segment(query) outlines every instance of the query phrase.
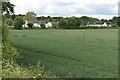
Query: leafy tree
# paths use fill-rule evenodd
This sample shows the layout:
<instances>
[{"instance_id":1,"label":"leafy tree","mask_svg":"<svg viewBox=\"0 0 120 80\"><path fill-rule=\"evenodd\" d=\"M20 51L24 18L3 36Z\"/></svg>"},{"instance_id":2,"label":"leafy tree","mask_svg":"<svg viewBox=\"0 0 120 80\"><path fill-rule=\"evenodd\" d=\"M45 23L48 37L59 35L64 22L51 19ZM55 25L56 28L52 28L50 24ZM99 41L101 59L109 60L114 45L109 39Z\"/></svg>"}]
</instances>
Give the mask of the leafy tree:
<instances>
[{"instance_id":1,"label":"leafy tree","mask_svg":"<svg viewBox=\"0 0 120 80\"><path fill-rule=\"evenodd\" d=\"M79 28L81 23L81 19L77 18L73 17L75 18L69 18L68 21L68 28L75 29Z\"/></svg>"},{"instance_id":2,"label":"leafy tree","mask_svg":"<svg viewBox=\"0 0 120 80\"><path fill-rule=\"evenodd\" d=\"M8 25L11 25L11 21L9 20L7 21L6 18L7 20L6 15L11 16L11 14L14 14L14 5L9 2L2 2L2 51L3 55L2 53L3 58L1 59L3 59L3 63L5 63L4 59L5 60L11 60L15 59L19 57L19 54L14 47L10 46L12 45L11 42L10 38L9 37L9 30L5 25L5 21L8 22L7 26ZM3 66L4 68L4 65Z\"/></svg>"},{"instance_id":3,"label":"leafy tree","mask_svg":"<svg viewBox=\"0 0 120 80\"><path fill-rule=\"evenodd\" d=\"M37 17L37 21L38 20L42 21L46 19L46 17L42 16L41 17Z\"/></svg>"},{"instance_id":4,"label":"leafy tree","mask_svg":"<svg viewBox=\"0 0 120 80\"><path fill-rule=\"evenodd\" d=\"M111 19L107 21L107 24L112 24L113 20Z\"/></svg>"},{"instance_id":5,"label":"leafy tree","mask_svg":"<svg viewBox=\"0 0 120 80\"><path fill-rule=\"evenodd\" d=\"M117 24L120 28L120 17L118 17L118 21Z\"/></svg>"},{"instance_id":6,"label":"leafy tree","mask_svg":"<svg viewBox=\"0 0 120 80\"><path fill-rule=\"evenodd\" d=\"M71 29L75 29L79 28L82 22L80 18L72 17L69 18L60 20L59 22L59 26L60 28Z\"/></svg>"},{"instance_id":7,"label":"leafy tree","mask_svg":"<svg viewBox=\"0 0 120 80\"><path fill-rule=\"evenodd\" d=\"M113 17L113 18L109 20L113 25L113 27L116 27L120 25L120 17L115 17L117 16Z\"/></svg>"},{"instance_id":8,"label":"leafy tree","mask_svg":"<svg viewBox=\"0 0 120 80\"><path fill-rule=\"evenodd\" d=\"M14 20L15 18L15 17L19 16L23 18L24 18L25 15L20 14L16 15L15 14L11 15L11 20Z\"/></svg>"},{"instance_id":9,"label":"leafy tree","mask_svg":"<svg viewBox=\"0 0 120 80\"><path fill-rule=\"evenodd\" d=\"M77 28L80 27L81 23L82 25L82 20L80 18L76 18L76 23L75 24L77 25L75 25Z\"/></svg>"},{"instance_id":10,"label":"leafy tree","mask_svg":"<svg viewBox=\"0 0 120 80\"><path fill-rule=\"evenodd\" d=\"M6 16L4 15L4 13L10 16L11 14L14 14L14 5L9 2L2 2L2 11L1 12L2 12L2 43L3 43L3 49L1 50L6 51L6 50L9 50L8 48L10 48L10 46L7 45L11 45L11 41L10 41L8 36L9 36L8 34L9 34L9 31L8 28L5 26ZM3 52L4 53L3 56L6 54L8 55L6 52L5 53ZM11 25L10 23L9 25ZM7 47L9 47L7 48Z\"/></svg>"},{"instance_id":11,"label":"leafy tree","mask_svg":"<svg viewBox=\"0 0 120 80\"><path fill-rule=\"evenodd\" d=\"M107 22L107 20L105 19L101 19L101 22Z\"/></svg>"},{"instance_id":12,"label":"leafy tree","mask_svg":"<svg viewBox=\"0 0 120 80\"><path fill-rule=\"evenodd\" d=\"M49 15L47 18L51 18Z\"/></svg>"},{"instance_id":13,"label":"leafy tree","mask_svg":"<svg viewBox=\"0 0 120 80\"><path fill-rule=\"evenodd\" d=\"M89 22L101 22L99 19L95 18L89 17Z\"/></svg>"},{"instance_id":14,"label":"leafy tree","mask_svg":"<svg viewBox=\"0 0 120 80\"><path fill-rule=\"evenodd\" d=\"M82 16L80 19L82 20L82 25L86 26L89 21L89 17L85 16Z\"/></svg>"},{"instance_id":15,"label":"leafy tree","mask_svg":"<svg viewBox=\"0 0 120 80\"><path fill-rule=\"evenodd\" d=\"M33 25L33 23L27 23L28 27L31 29Z\"/></svg>"},{"instance_id":16,"label":"leafy tree","mask_svg":"<svg viewBox=\"0 0 120 80\"><path fill-rule=\"evenodd\" d=\"M65 18L61 17L57 17L57 21L59 21Z\"/></svg>"},{"instance_id":17,"label":"leafy tree","mask_svg":"<svg viewBox=\"0 0 120 80\"><path fill-rule=\"evenodd\" d=\"M33 12L28 12L24 17L25 20L36 20L36 14Z\"/></svg>"},{"instance_id":18,"label":"leafy tree","mask_svg":"<svg viewBox=\"0 0 120 80\"><path fill-rule=\"evenodd\" d=\"M112 24L112 19L109 20L108 19L106 23L108 24Z\"/></svg>"},{"instance_id":19,"label":"leafy tree","mask_svg":"<svg viewBox=\"0 0 120 80\"><path fill-rule=\"evenodd\" d=\"M13 21L11 19L7 19L6 22L7 27L8 26L12 26L13 25Z\"/></svg>"},{"instance_id":20,"label":"leafy tree","mask_svg":"<svg viewBox=\"0 0 120 80\"><path fill-rule=\"evenodd\" d=\"M59 24L59 28L63 28L63 29L68 27L67 21L63 19L61 21L60 19L58 26Z\"/></svg>"},{"instance_id":21,"label":"leafy tree","mask_svg":"<svg viewBox=\"0 0 120 80\"><path fill-rule=\"evenodd\" d=\"M112 23L115 25L117 25L118 21L118 16L117 18L116 16L112 18Z\"/></svg>"},{"instance_id":22,"label":"leafy tree","mask_svg":"<svg viewBox=\"0 0 120 80\"><path fill-rule=\"evenodd\" d=\"M40 23L42 29L45 29L45 23L43 22Z\"/></svg>"},{"instance_id":23,"label":"leafy tree","mask_svg":"<svg viewBox=\"0 0 120 80\"><path fill-rule=\"evenodd\" d=\"M67 22L68 22L68 28L74 28L76 22L74 18L69 18ZM74 22L75 22L75 23L74 24Z\"/></svg>"},{"instance_id":24,"label":"leafy tree","mask_svg":"<svg viewBox=\"0 0 120 80\"><path fill-rule=\"evenodd\" d=\"M22 29L22 25L26 23L25 22L23 18L21 17L16 17L14 21L14 28L17 29Z\"/></svg>"},{"instance_id":25,"label":"leafy tree","mask_svg":"<svg viewBox=\"0 0 120 80\"><path fill-rule=\"evenodd\" d=\"M14 13L14 6L16 5L9 3L11 2L2 2L2 13L8 14L9 15Z\"/></svg>"}]
</instances>

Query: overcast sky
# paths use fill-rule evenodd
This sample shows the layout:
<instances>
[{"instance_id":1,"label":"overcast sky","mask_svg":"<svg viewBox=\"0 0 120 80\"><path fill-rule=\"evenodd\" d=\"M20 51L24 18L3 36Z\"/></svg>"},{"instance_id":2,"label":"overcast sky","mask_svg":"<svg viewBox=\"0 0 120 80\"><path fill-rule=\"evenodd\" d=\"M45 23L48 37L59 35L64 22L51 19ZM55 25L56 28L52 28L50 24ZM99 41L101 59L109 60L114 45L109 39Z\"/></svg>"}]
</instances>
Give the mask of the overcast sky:
<instances>
[{"instance_id":1,"label":"overcast sky","mask_svg":"<svg viewBox=\"0 0 120 80\"><path fill-rule=\"evenodd\" d=\"M103 18L104 19L109 19L113 17L113 16L117 16L118 14L118 4L119 0L11 0L9 1L15 5L15 14L25 14L29 11L34 11L37 15L38 16L65 16L63 17L69 16L67 17L71 16L75 16L77 17L86 16L93 17L101 19Z\"/></svg>"}]
</instances>

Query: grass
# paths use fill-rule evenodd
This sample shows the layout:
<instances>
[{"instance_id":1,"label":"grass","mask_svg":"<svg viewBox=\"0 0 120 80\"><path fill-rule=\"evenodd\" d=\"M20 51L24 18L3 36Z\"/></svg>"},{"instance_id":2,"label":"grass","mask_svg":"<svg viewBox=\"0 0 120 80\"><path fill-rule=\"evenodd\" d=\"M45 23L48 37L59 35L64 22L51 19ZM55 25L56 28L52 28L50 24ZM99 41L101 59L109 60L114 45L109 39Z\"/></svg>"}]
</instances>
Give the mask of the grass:
<instances>
[{"instance_id":1,"label":"grass","mask_svg":"<svg viewBox=\"0 0 120 80\"><path fill-rule=\"evenodd\" d=\"M46 72L59 77L70 78L114 78L118 77L118 30L116 29L104 29L96 30L98 29L78 30L38 30L34 29L36 30L13 30L11 31L12 37L11 35L12 39L13 45L17 47L21 52L21 54L23 57L23 58L18 60L19 64L22 64L27 66L30 65L34 65L38 63L38 61L41 61L41 65L43 65L45 66L45 70Z\"/></svg>"}]
</instances>

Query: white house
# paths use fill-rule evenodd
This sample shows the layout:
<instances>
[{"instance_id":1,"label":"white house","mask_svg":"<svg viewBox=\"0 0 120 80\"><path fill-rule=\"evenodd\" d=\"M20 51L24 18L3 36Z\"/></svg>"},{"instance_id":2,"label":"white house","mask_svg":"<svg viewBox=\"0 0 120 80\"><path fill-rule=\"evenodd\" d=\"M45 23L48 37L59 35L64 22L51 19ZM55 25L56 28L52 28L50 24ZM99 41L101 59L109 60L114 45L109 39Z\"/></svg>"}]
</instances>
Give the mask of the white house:
<instances>
[{"instance_id":1,"label":"white house","mask_svg":"<svg viewBox=\"0 0 120 80\"><path fill-rule=\"evenodd\" d=\"M45 27L47 28L51 28L52 26L52 22L46 22Z\"/></svg>"},{"instance_id":2,"label":"white house","mask_svg":"<svg viewBox=\"0 0 120 80\"><path fill-rule=\"evenodd\" d=\"M106 26L107 27L108 26L107 23L103 22L99 23L101 22L89 22L88 21L87 26Z\"/></svg>"},{"instance_id":3,"label":"white house","mask_svg":"<svg viewBox=\"0 0 120 80\"><path fill-rule=\"evenodd\" d=\"M36 21L26 20L24 25L22 26L28 28L28 24L27 26L28 23L33 23L33 28L41 28L40 21Z\"/></svg>"}]
</instances>

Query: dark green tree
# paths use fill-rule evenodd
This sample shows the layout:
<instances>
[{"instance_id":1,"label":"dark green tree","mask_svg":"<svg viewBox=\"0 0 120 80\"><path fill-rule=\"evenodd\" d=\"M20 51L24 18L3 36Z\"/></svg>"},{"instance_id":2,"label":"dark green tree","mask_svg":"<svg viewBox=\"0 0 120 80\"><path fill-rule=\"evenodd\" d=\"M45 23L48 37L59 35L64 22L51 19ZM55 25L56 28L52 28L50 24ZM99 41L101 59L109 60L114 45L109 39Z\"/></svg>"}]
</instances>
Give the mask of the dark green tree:
<instances>
[{"instance_id":1,"label":"dark green tree","mask_svg":"<svg viewBox=\"0 0 120 80\"><path fill-rule=\"evenodd\" d=\"M9 15L14 13L14 6L16 5L9 3L11 2L2 2L2 13L8 14Z\"/></svg>"},{"instance_id":2,"label":"dark green tree","mask_svg":"<svg viewBox=\"0 0 120 80\"><path fill-rule=\"evenodd\" d=\"M62 19L63 20L60 20L58 25L60 29L61 28L64 29L68 28L68 25L66 20Z\"/></svg>"},{"instance_id":3,"label":"dark green tree","mask_svg":"<svg viewBox=\"0 0 120 80\"><path fill-rule=\"evenodd\" d=\"M75 29L79 28L81 24L81 19L79 18L74 18L76 17L72 18L69 18L67 22L68 24L68 28Z\"/></svg>"},{"instance_id":4,"label":"dark green tree","mask_svg":"<svg viewBox=\"0 0 120 80\"><path fill-rule=\"evenodd\" d=\"M41 28L44 29L45 29L45 23L44 22L40 22Z\"/></svg>"},{"instance_id":5,"label":"dark green tree","mask_svg":"<svg viewBox=\"0 0 120 80\"><path fill-rule=\"evenodd\" d=\"M112 18L112 23L115 25L117 25L118 21L118 16L117 18L116 16Z\"/></svg>"},{"instance_id":6,"label":"dark green tree","mask_svg":"<svg viewBox=\"0 0 120 80\"><path fill-rule=\"evenodd\" d=\"M83 16L80 18L82 21L82 25L85 26L86 26L89 21L89 17L85 16Z\"/></svg>"},{"instance_id":7,"label":"dark green tree","mask_svg":"<svg viewBox=\"0 0 120 80\"><path fill-rule=\"evenodd\" d=\"M120 17L118 17L118 21L117 24L120 28Z\"/></svg>"},{"instance_id":8,"label":"dark green tree","mask_svg":"<svg viewBox=\"0 0 120 80\"><path fill-rule=\"evenodd\" d=\"M32 29L33 23L27 23L28 27L31 29Z\"/></svg>"},{"instance_id":9,"label":"dark green tree","mask_svg":"<svg viewBox=\"0 0 120 80\"><path fill-rule=\"evenodd\" d=\"M101 19L101 22L107 22L109 20L103 19Z\"/></svg>"}]
</instances>

